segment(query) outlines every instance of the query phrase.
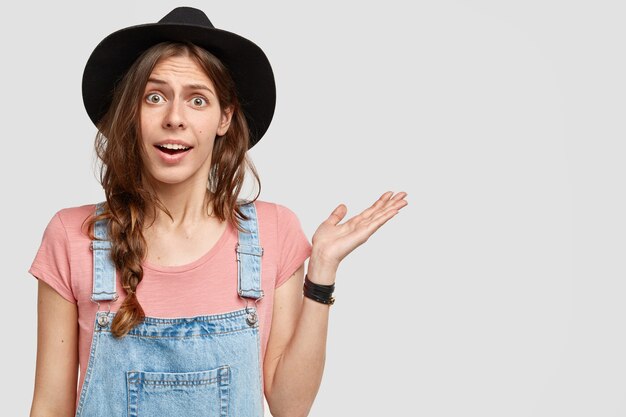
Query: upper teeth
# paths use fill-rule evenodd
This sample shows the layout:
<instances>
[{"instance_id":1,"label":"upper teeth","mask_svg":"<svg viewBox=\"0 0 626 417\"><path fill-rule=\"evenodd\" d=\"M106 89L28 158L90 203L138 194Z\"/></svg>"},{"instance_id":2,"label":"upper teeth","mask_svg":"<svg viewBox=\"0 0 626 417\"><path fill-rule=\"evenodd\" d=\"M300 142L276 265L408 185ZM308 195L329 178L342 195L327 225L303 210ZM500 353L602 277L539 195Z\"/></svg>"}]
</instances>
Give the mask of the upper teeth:
<instances>
[{"instance_id":1,"label":"upper teeth","mask_svg":"<svg viewBox=\"0 0 626 417\"><path fill-rule=\"evenodd\" d=\"M163 144L157 145L157 146L169 149L186 149L190 148L179 144L171 144L167 143L169 144Z\"/></svg>"}]
</instances>

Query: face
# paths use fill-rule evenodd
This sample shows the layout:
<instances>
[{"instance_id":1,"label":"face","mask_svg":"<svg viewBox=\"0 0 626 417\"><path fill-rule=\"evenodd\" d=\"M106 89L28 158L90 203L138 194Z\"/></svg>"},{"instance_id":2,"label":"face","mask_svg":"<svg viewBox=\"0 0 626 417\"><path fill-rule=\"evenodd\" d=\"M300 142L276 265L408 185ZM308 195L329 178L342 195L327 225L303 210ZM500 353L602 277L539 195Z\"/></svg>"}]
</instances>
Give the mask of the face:
<instances>
[{"instance_id":1,"label":"face","mask_svg":"<svg viewBox=\"0 0 626 417\"><path fill-rule=\"evenodd\" d=\"M141 140L144 151L144 168L157 186L175 185L188 187L201 186L206 188L211 164L211 158L215 136L226 134L231 118L231 113L220 109L215 88L203 69L190 57L181 56L163 59L157 63L150 76L143 95L140 110L140 124Z\"/></svg>"}]
</instances>

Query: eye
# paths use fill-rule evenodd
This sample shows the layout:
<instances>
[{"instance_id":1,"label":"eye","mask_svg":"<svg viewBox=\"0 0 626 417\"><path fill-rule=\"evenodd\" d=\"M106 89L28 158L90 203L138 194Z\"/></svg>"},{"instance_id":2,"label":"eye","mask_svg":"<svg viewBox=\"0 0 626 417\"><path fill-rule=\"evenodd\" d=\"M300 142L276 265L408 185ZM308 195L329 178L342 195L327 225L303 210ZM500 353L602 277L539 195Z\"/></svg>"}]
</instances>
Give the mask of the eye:
<instances>
[{"instance_id":1,"label":"eye","mask_svg":"<svg viewBox=\"0 0 626 417\"><path fill-rule=\"evenodd\" d=\"M157 104L163 101L163 97L160 94L156 93L150 93L146 98L146 100L150 103Z\"/></svg>"},{"instance_id":2,"label":"eye","mask_svg":"<svg viewBox=\"0 0 626 417\"><path fill-rule=\"evenodd\" d=\"M195 97L192 99L192 103L196 106L200 107L205 105L209 103L208 102L204 97L198 96L199 97Z\"/></svg>"}]
</instances>

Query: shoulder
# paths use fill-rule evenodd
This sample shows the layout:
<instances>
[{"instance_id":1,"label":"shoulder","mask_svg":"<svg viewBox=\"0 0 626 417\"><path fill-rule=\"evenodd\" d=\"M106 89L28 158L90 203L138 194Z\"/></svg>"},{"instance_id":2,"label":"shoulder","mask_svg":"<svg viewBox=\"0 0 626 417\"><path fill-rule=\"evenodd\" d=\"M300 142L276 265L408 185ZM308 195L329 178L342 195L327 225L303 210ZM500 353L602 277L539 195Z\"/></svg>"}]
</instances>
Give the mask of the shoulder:
<instances>
[{"instance_id":1,"label":"shoulder","mask_svg":"<svg viewBox=\"0 0 626 417\"><path fill-rule=\"evenodd\" d=\"M71 222L79 218L82 219L81 220L94 214L96 207L96 203L77 206L61 208L56 212L61 218Z\"/></svg>"},{"instance_id":2,"label":"shoulder","mask_svg":"<svg viewBox=\"0 0 626 417\"><path fill-rule=\"evenodd\" d=\"M95 212L96 207L96 203L88 204L77 206L62 208L57 211L55 215L59 219L61 223L67 227L74 227L79 226L85 221L92 216Z\"/></svg>"},{"instance_id":3,"label":"shoulder","mask_svg":"<svg viewBox=\"0 0 626 417\"><path fill-rule=\"evenodd\" d=\"M59 237L70 238L86 233L86 229L82 228L86 225L86 221L95 213L96 203L62 208L56 211L50 219L45 233L48 235L59 235Z\"/></svg>"},{"instance_id":4,"label":"shoulder","mask_svg":"<svg viewBox=\"0 0 626 417\"><path fill-rule=\"evenodd\" d=\"M275 223L283 223L298 220L296 213L290 208L280 203L272 202L257 199L254 203L256 208L257 214L259 221Z\"/></svg>"}]
</instances>

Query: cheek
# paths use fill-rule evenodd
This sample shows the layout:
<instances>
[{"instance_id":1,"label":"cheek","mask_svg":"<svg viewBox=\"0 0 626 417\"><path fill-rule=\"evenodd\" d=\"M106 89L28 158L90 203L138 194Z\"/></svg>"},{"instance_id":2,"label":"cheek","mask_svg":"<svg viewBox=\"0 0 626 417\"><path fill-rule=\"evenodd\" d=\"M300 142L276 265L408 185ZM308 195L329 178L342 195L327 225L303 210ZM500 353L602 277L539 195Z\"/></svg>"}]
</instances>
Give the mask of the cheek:
<instances>
[{"instance_id":1,"label":"cheek","mask_svg":"<svg viewBox=\"0 0 626 417\"><path fill-rule=\"evenodd\" d=\"M148 126L147 121L147 117L144 112L141 112L140 115L138 126L139 127L139 131L142 137L146 135L144 134L148 131L147 126Z\"/></svg>"},{"instance_id":2,"label":"cheek","mask_svg":"<svg viewBox=\"0 0 626 417\"><path fill-rule=\"evenodd\" d=\"M145 106L141 106L139 113L139 125L142 130L149 130L154 128L155 124L160 125L158 121L159 114L157 110L148 108Z\"/></svg>"},{"instance_id":3,"label":"cheek","mask_svg":"<svg viewBox=\"0 0 626 417\"><path fill-rule=\"evenodd\" d=\"M152 113L144 110L140 112L140 125L145 128L147 127L153 122L154 116Z\"/></svg>"}]
</instances>

